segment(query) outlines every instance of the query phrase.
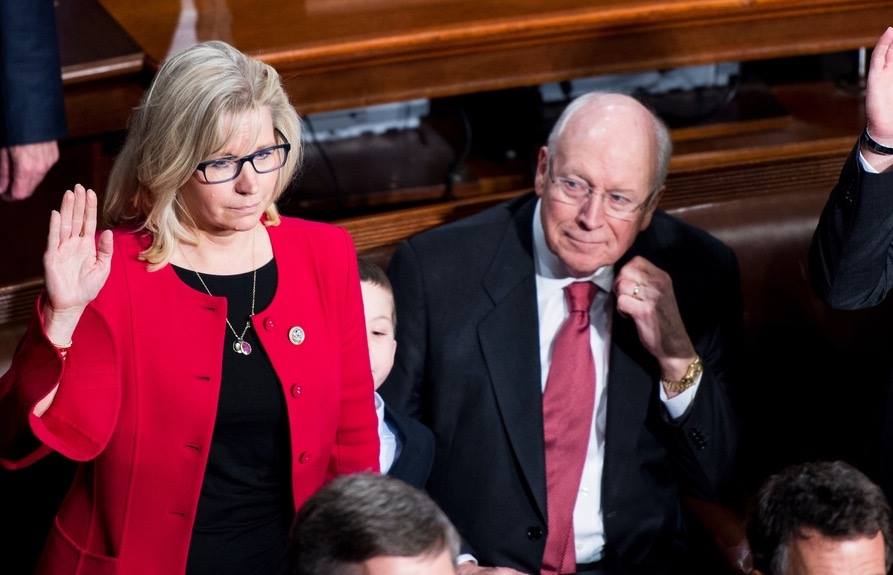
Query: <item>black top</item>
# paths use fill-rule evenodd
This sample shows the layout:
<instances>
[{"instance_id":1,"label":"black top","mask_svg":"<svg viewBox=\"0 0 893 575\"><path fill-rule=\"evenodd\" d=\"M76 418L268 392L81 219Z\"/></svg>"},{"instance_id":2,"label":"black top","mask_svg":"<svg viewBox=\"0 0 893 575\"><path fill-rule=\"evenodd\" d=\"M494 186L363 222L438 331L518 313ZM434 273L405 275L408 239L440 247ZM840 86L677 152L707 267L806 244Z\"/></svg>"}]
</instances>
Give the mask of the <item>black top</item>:
<instances>
[{"instance_id":1,"label":"black top","mask_svg":"<svg viewBox=\"0 0 893 575\"><path fill-rule=\"evenodd\" d=\"M280 383L252 328L247 329L245 340L252 347L249 355L238 354L232 349L235 338L229 327L225 327L222 378L214 431L190 546L186 572L190 575L211 574L270 574L283 573L288 530L293 514L291 488L288 419ZM227 276L201 274L212 295L227 297L228 320L240 336L251 313L253 272ZM255 313L262 311L271 302L276 289L277 275L275 259L257 269L255 304ZM207 293L195 272L174 266L177 275L193 289Z\"/></svg>"}]
</instances>

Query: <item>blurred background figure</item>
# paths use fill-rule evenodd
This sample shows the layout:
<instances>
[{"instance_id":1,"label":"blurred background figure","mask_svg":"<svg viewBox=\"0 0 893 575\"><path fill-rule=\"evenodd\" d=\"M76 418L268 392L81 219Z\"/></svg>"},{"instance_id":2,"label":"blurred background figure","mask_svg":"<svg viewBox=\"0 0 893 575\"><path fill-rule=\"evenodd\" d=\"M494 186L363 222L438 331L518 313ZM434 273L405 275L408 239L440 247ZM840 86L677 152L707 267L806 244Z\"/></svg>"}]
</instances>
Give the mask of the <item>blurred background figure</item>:
<instances>
[{"instance_id":1,"label":"blurred background figure","mask_svg":"<svg viewBox=\"0 0 893 575\"><path fill-rule=\"evenodd\" d=\"M888 572L893 557L891 553L890 508L880 488L859 471L848 464L837 461L795 465L769 478L760 491L749 518L747 529L756 575L881 575Z\"/></svg>"},{"instance_id":2,"label":"blurred background figure","mask_svg":"<svg viewBox=\"0 0 893 575\"><path fill-rule=\"evenodd\" d=\"M30 0L26 2L0 0L0 198L7 200L21 200L30 196L59 157L56 140L65 135L66 127L53 0Z\"/></svg>"},{"instance_id":3,"label":"blurred background figure","mask_svg":"<svg viewBox=\"0 0 893 575\"><path fill-rule=\"evenodd\" d=\"M336 479L324 487L303 506L296 517L290 536L290 575L454 575L460 540L448 518L426 494L397 479L369 474L357 474Z\"/></svg>"}]
</instances>

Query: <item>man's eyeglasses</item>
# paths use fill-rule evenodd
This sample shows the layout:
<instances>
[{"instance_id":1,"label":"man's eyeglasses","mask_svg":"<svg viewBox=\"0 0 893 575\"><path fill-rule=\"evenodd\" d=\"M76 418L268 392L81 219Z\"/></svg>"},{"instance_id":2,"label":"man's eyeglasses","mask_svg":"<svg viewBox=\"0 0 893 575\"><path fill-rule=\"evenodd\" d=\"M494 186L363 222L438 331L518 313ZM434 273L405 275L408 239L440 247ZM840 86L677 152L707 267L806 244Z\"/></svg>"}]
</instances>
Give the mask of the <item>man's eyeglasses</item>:
<instances>
[{"instance_id":1,"label":"man's eyeglasses","mask_svg":"<svg viewBox=\"0 0 893 575\"><path fill-rule=\"evenodd\" d=\"M644 202L638 202L627 194L618 192L597 192L587 183L579 179L563 176L554 176L552 158L548 159L548 177L557 189L557 193L551 196L557 201L577 207L581 207L588 201L602 200L605 215L617 219L628 220L633 218L637 210L648 203L648 199Z\"/></svg>"},{"instance_id":2,"label":"man's eyeglasses","mask_svg":"<svg viewBox=\"0 0 893 575\"><path fill-rule=\"evenodd\" d=\"M250 163L257 174L261 174L270 172L280 169L286 162L291 147L289 143L284 143L264 148L249 155L238 158L223 158L204 161L197 165L196 170L199 175L199 181L206 184L215 184L227 182L236 179L239 175L245 163Z\"/></svg>"}]
</instances>

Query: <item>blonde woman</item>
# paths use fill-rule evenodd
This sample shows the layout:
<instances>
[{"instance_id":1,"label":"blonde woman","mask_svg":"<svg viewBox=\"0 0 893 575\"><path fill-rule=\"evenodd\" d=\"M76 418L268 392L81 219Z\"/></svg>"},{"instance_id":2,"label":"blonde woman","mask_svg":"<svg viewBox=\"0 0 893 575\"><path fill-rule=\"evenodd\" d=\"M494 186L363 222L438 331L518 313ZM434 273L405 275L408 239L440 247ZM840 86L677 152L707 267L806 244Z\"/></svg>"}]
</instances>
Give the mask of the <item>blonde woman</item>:
<instances>
[{"instance_id":1,"label":"blonde woman","mask_svg":"<svg viewBox=\"0 0 893 575\"><path fill-rule=\"evenodd\" d=\"M43 553L38 573L69 574L282 573L288 528L295 510L329 478L340 474L378 468L377 426L355 255L348 234L332 226L279 217L274 203L295 173L301 156L299 120L273 69L220 42L207 42L167 60L134 115L125 145L113 169L103 215L112 228L97 235L97 197L79 185L64 194L60 210L52 213L45 261L46 291L37 302L33 322L0 386L0 464L12 469L28 465L53 450L81 463L75 482L57 516Z\"/></svg>"}]
</instances>

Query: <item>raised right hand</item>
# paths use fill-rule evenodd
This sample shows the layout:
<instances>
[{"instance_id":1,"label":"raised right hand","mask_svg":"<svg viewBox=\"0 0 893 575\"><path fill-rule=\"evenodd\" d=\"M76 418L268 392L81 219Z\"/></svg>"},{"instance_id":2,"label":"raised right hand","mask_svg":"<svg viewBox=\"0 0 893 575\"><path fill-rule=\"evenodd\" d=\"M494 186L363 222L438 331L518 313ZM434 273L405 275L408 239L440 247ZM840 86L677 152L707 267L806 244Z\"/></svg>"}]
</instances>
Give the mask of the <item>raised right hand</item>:
<instances>
[{"instance_id":1,"label":"raised right hand","mask_svg":"<svg viewBox=\"0 0 893 575\"><path fill-rule=\"evenodd\" d=\"M893 28L888 27L877 43L872 53L868 75L868 81L866 95L866 114L869 131L872 137L885 145L893 147Z\"/></svg>"},{"instance_id":2,"label":"raised right hand","mask_svg":"<svg viewBox=\"0 0 893 575\"><path fill-rule=\"evenodd\" d=\"M44 309L47 333L53 342L61 345L68 342L76 324L86 306L96 297L109 276L113 247L112 231L106 230L100 236L98 242L95 237L97 218L97 196L92 190L86 190L79 184L73 189L65 192L60 209L51 213L47 247L44 257L45 279L47 294L47 304Z\"/></svg>"}]
</instances>

